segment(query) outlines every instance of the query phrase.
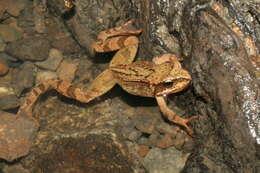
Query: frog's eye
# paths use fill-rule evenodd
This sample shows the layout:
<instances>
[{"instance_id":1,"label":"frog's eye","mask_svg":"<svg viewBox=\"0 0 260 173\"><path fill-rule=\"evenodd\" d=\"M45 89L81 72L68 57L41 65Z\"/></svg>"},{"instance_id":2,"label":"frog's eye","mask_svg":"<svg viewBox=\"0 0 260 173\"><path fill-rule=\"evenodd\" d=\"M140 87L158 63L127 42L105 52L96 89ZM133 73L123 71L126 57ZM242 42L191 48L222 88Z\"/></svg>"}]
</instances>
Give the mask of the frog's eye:
<instances>
[{"instance_id":1,"label":"frog's eye","mask_svg":"<svg viewBox=\"0 0 260 173\"><path fill-rule=\"evenodd\" d=\"M172 87L172 86L174 82L172 81L170 82L164 82L163 85L165 88L169 88Z\"/></svg>"}]
</instances>

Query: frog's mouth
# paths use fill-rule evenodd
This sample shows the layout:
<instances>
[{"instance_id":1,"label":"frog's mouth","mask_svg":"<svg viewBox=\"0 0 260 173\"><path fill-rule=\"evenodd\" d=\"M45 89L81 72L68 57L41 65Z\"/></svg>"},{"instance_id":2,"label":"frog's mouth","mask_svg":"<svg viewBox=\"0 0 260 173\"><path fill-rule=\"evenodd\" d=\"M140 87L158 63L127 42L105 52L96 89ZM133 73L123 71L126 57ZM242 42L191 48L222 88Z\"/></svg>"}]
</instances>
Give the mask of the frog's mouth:
<instances>
[{"instance_id":1,"label":"frog's mouth","mask_svg":"<svg viewBox=\"0 0 260 173\"><path fill-rule=\"evenodd\" d=\"M185 89L189 85L190 81L190 79L182 78L178 78L180 79L176 79L170 82L164 82L156 86L155 90L156 96L165 96L171 94L176 93Z\"/></svg>"}]
</instances>

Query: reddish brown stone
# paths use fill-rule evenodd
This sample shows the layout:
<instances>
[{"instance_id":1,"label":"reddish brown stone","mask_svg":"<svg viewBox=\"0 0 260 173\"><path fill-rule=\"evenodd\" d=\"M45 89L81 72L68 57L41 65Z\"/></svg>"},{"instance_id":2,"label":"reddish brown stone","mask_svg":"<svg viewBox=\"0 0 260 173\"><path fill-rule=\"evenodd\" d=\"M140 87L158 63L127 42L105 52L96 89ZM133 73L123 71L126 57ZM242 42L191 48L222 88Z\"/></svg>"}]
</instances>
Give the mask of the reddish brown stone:
<instances>
[{"instance_id":1,"label":"reddish brown stone","mask_svg":"<svg viewBox=\"0 0 260 173\"><path fill-rule=\"evenodd\" d=\"M150 148L149 147L144 145L140 145L138 149L138 152L139 156L144 157L145 157L150 150Z\"/></svg>"},{"instance_id":2,"label":"reddish brown stone","mask_svg":"<svg viewBox=\"0 0 260 173\"><path fill-rule=\"evenodd\" d=\"M8 72L9 68L7 64L2 62L0 62L0 75L4 75Z\"/></svg>"}]
</instances>

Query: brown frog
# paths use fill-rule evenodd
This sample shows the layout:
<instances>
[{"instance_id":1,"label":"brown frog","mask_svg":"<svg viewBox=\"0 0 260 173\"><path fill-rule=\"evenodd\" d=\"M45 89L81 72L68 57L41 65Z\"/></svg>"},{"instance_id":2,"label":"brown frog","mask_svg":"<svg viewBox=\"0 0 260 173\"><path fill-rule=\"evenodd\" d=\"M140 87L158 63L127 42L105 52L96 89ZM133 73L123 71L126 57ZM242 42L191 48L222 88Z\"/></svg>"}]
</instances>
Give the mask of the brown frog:
<instances>
[{"instance_id":1,"label":"brown frog","mask_svg":"<svg viewBox=\"0 0 260 173\"><path fill-rule=\"evenodd\" d=\"M104 94L117 84L130 94L147 97L155 97L164 116L170 121L186 128L188 133L192 135L192 130L187 124L196 117L195 116L187 119L182 118L169 109L166 104L164 97L170 94L178 92L186 88L189 84L191 80L190 74L182 68L178 58L172 54L165 54L159 57L154 58L153 62L145 61L133 62L138 48L138 35L143 31L134 28L131 20L122 26L100 32L97 40L91 45L95 52L106 52L118 50L111 61L108 68L97 77L86 91L83 90L74 86L68 82L60 80L50 80L43 83L34 88L19 110L17 116L22 115L28 116L38 124L38 121L32 117L32 108L39 95L44 93L46 90L53 89L57 90L60 94L77 100L81 102L87 103L96 98Z\"/></svg>"}]
</instances>

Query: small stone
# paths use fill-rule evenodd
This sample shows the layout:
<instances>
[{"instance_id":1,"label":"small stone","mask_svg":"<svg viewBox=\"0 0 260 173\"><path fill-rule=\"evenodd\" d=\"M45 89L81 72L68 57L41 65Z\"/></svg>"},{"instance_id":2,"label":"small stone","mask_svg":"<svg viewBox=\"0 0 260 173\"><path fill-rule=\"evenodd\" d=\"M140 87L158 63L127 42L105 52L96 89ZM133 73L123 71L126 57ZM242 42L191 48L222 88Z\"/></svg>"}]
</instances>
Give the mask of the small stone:
<instances>
[{"instance_id":1,"label":"small stone","mask_svg":"<svg viewBox=\"0 0 260 173\"><path fill-rule=\"evenodd\" d=\"M57 75L56 72L48 71L39 71L38 73L37 71L36 80L36 84L42 83L42 82L53 79L57 79Z\"/></svg>"},{"instance_id":2,"label":"small stone","mask_svg":"<svg viewBox=\"0 0 260 173\"><path fill-rule=\"evenodd\" d=\"M64 60L60 65L57 71L58 73L58 77L59 79L67 81L72 82L73 78L74 79L76 71L78 66L78 62L71 61L67 60Z\"/></svg>"},{"instance_id":3,"label":"small stone","mask_svg":"<svg viewBox=\"0 0 260 173\"><path fill-rule=\"evenodd\" d=\"M13 165L6 165L3 169L3 173L31 173L29 171L23 168L21 164L13 164L15 165L11 164Z\"/></svg>"},{"instance_id":4,"label":"small stone","mask_svg":"<svg viewBox=\"0 0 260 173\"><path fill-rule=\"evenodd\" d=\"M0 35L3 39L6 42L10 42L15 41L21 38L22 36L22 32L18 30L12 26L5 24L0 24Z\"/></svg>"},{"instance_id":5,"label":"small stone","mask_svg":"<svg viewBox=\"0 0 260 173\"><path fill-rule=\"evenodd\" d=\"M1 83L0 86L0 96L12 95L16 93L14 91L11 87L7 86L2 86L5 85Z\"/></svg>"},{"instance_id":6,"label":"small stone","mask_svg":"<svg viewBox=\"0 0 260 173\"><path fill-rule=\"evenodd\" d=\"M183 169L190 154L191 153L184 153L180 151L179 151L173 147L170 147L170 148L162 150L163 149L156 148L152 148L148 153L144 159L144 165L146 169L147 169L149 173L180 173Z\"/></svg>"},{"instance_id":7,"label":"small stone","mask_svg":"<svg viewBox=\"0 0 260 173\"><path fill-rule=\"evenodd\" d=\"M0 76L2 76L6 74L7 74L7 73L9 70L9 68L7 64L3 62L0 62Z\"/></svg>"},{"instance_id":8,"label":"small stone","mask_svg":"<svg viewBox=\"0 0 260 173\"><path fill-rule=\"evenodd\" d=\"M14 95L8 95L4 96L0 96L0 110L5 110L17 108L20 104L19 99Z\"/></svg>"},{"instance_id":9,"label":"small stone","mask_svg":"<svg viewBox=\"0 0 260 173\"><path fill-rule=\"evenodd\" d=\"M133 120L136 128L142 132L144 133L151 134L155 130L155 126L157 122L158 121L156 117L149 116L145 115L138 115L134 117L133 116Z\"/></svg>"},{"instance_id":10,"label":"small stone","mask_svg":"<svg viewBox=\"0 0 260 173\"><path fill-rule=\"evenodd\" d=\"M6 44L1 36L0 37L0 52L3 52L6 46Z\"/></svg>"},{"instance_id":11,"label":"small stone","mask_svg":"<svg viewBox=\"0 0 260 173\"><path fill-rule=\"evenodd\" d=\"M144 158L148 153L150 149L150 147L144 145L140 145L138 148L138 152L139 156Z\"/></svg>"},{"instance_id":12,"label":"small stone","mask_svg":"<svg viewBox=\"0 0 260 173\"><path fill-rule=\"evenodd\" d=\"M29 37L27 38L21 39L10 43L10 44L7 45L5 50L7 53L8 54L17 58L24 61L26 60L37 61L42 61L48 58L49 51L51 47L49 42L47 39L40 37Z\"/></svg>"},{"instance_id":13,"label":"small stone","mask_svg":"<svg viewBox=\"0 0 260 173\"><path fill-rule=\"evenodd\" d=\"M35 67L33 63L27 62L20 67L21 68L15 69L15 70L13 74L12 81L12 86L14 89L15 92L19 97L25 88L26 89L30 88L34 86L35 74Z\"/></svg>"},{"instance_id":14,"label":"small stone","mask_svg":"<svg viewBox=\"0 0 260 173\"><path fill-rule=\"evenodd\" d=\"M54 49L50 49L48 60L47 58L46 60L41 62L38 62L35 64L41 68L49 70L56 71L56 70L60 64L63 58L62 52L58 51L60 50Z\"/></svg>"},{"instance_id":15,"label":"small stone","mask_svg":"<svg viewBox=\"0 0 260 173\"><path fill-rule=\"evenodd\" d=\"M172 136L168 134L167 134L163 136L159 142L158 142L156 146L160 148L169 148L169 147L174 145L175 143L173 138L172 140Z\"/></svg>"},{"instance_id":16,"label":"small stone","mask_svg":"<svg viewBox=\"0 0 260 173\"><path fill-rule=\"evenodd\" d=\"M1 1L0 2L0 11L6 11L13 16L19 16L20 12L24 9L26 4L29 1L25 0L3 0Z\"/></svg>"}]
</instances>

